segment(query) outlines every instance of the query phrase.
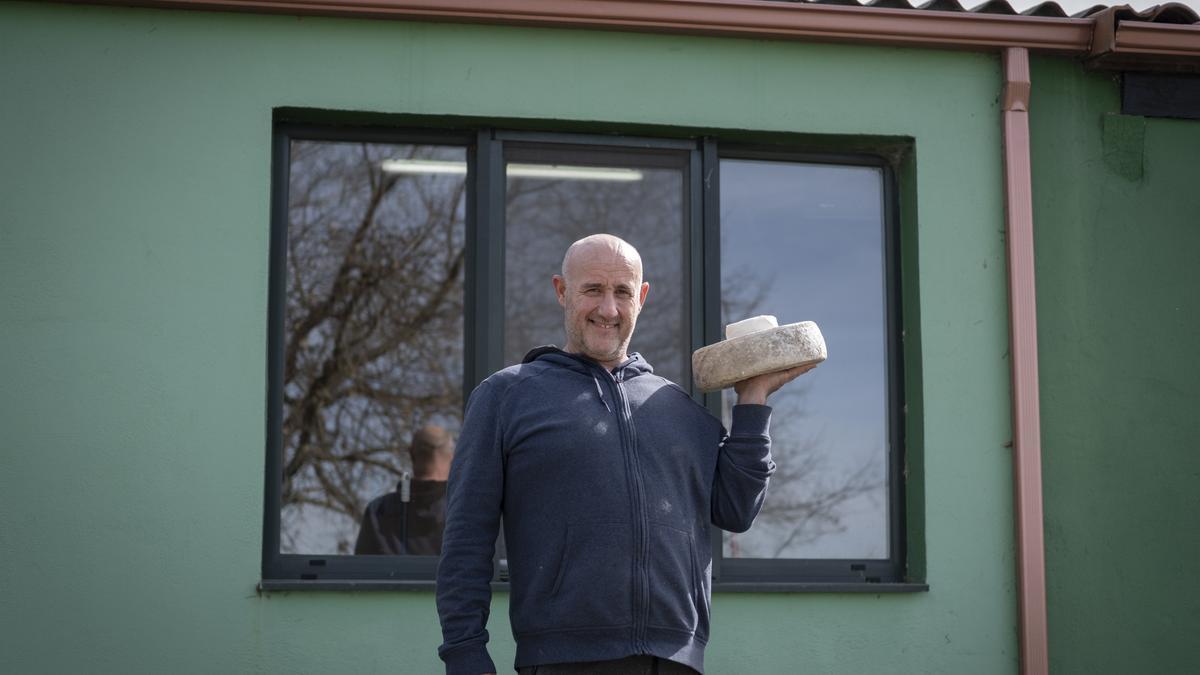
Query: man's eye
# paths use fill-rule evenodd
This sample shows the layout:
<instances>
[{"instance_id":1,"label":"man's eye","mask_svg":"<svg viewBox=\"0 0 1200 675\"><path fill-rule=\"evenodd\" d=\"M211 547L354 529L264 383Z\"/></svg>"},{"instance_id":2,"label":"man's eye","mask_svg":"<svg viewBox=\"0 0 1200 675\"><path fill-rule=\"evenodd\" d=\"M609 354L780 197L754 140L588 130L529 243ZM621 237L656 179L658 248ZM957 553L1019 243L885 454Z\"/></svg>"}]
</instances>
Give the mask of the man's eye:
<instances>
[{"instance_id":1,"label":"man's eye","mask_svg":"<svg viewBox=\"0 0 1200 675\"><path fill-rule=\"evenodd\" d=\"M600 294L600 289L592 288L584 290L586 295L592 296L596 296Z\"/></svg>"}]
</instances>

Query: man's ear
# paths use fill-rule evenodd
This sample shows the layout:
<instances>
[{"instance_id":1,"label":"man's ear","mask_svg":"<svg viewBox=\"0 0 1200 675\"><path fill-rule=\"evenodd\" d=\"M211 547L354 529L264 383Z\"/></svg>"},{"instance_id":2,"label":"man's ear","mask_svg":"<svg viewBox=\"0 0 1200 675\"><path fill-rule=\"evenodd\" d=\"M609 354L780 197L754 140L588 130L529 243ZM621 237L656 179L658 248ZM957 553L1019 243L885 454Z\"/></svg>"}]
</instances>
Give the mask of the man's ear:
<instances>
[{"instance_id":1,"label":"man's ear","mask_svg":"<svg viewBox=\"0 0 1200 675\"><path fill-rule=\"evenodd\" d=\"M640 289L639 300L639 305L644 305L648 294L649 288L650 287L648 282L643 282Z\"/></svg>"},{"instance_id":2,"label":"man's ear","mask_svg":"<svg viewBox=\"0 0 1200 675\"><path fill-rule=\"evenodd\" d=\"M565 307L565 303L566 283L562 276L558 275L553 275L552 280L553 284L559 304Z\"/></svg>"}]
</instances>

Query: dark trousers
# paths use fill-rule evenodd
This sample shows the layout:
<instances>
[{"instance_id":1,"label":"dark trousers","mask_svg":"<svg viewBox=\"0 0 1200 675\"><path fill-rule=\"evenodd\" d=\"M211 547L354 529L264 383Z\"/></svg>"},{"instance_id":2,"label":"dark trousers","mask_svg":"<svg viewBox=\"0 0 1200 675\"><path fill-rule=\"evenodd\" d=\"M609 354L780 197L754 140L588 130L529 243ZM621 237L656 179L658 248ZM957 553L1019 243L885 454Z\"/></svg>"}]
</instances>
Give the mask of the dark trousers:
<instances>
[{"instance_id":1,"label":"dark trousers","mask_svg":"<svg viewBox=\"0 0 1200 675\"><path fill-rule=\"evenodd\" d=\"M523 667L518 670L519 675L697 675L697 671L685 665L653 656L640 655L607 661L551 664Z\"/></svg>"}]
</instances>

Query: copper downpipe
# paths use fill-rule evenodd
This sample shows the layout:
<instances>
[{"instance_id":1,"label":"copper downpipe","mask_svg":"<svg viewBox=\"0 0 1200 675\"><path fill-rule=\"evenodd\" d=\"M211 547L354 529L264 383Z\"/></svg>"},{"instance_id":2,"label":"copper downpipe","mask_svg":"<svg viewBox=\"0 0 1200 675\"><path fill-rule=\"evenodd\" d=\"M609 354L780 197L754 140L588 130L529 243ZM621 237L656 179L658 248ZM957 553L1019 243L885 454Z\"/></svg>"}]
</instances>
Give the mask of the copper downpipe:
<instances>
[{"instance_id":1,"label":"copper downpipe","mask_svg":"<svg viewBox=\"0 0 1200 675\"><path fill-rule=\"evenodd\" d=\"M1020 670L1025 675L1043 675L1048 673L1048 653L1043 526L1039 398L1030 139L1028 113L1031 85L1028 51L1020 46L1003 50L1003 127L1007 245L1008 259L1013 435L1013 473L1019 609Z\"/></svg>"}]
</instances>

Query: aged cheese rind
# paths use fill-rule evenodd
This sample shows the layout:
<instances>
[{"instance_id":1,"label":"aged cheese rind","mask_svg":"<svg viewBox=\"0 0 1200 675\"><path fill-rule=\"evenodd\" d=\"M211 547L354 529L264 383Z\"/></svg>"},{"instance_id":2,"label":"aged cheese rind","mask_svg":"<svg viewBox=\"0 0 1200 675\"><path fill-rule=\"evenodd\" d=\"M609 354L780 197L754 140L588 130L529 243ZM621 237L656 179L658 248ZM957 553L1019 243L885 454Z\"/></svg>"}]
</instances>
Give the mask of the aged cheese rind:
<instances>
[{"instance_id":1,"label":"aged cheese rind","mask_svg":"<svg viewBox=\"0 0 1200 675\"><path fill-rule=\"evenodd\" d=\"M701 391L715 391L729 387L738 382L761 374L779 371L802 365L822 362L828 357L824 337L814 322L806 321L755 332L730 339L696 350L692 357L692 366L695 383Z\"/></svg>"}]
</instances>

